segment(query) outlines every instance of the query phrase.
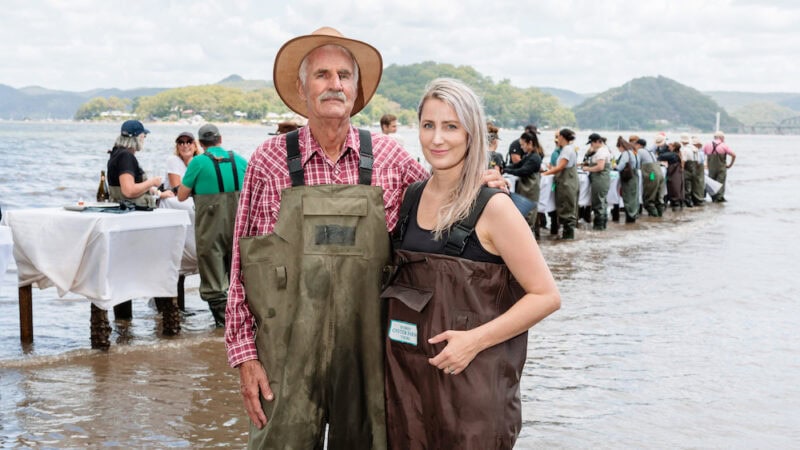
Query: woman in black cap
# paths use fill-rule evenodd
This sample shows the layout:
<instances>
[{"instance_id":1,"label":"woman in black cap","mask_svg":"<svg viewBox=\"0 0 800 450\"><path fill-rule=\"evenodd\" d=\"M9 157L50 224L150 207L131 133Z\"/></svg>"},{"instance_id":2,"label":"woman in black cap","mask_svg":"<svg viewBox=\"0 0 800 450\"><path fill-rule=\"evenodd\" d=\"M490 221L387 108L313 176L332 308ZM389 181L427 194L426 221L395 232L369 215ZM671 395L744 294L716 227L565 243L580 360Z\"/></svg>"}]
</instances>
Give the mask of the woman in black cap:
<instances>
[{"instance_id":1,"label":"woman in black cap","mask_svg":"<svg viewBox=\"0 0 800 450\"><path fill-rule=\"evenodd\" d=\"M608 218L607 205L607 197L610 185L610 181L611 155L609 150L606 146L605 138L597 133L592 133L589 137L587 144L590 144L590 148L585 157L582 169L589 174L589 178L591 189L591 207L594 214L593 230L606 230Z\"/></svg>"},{"instance_id":2,"label":"woman in black cap","mask_svg":"<svg viewBox=\"0 0 800 450\"><path fill-rule=\"evenodd\" d=\"M149 132L139 120L128 120L122 124L121 133L117 138L111 151L107 165L107 178L109 186L110 200L119 202L130 201L139 206L153 208L156 202L154 196L161 198L171 197L175 195L170 191L159 192L156 188L161 184L162 180L160 176L145 179L145 174L138 162L135 153L143 148L144 140Z\"/></svg>"},{"instance_id":3,"label":"woman in black cap","mask_svg":"<svg viewBox=\"0 0 800 450\"><path fill-rule=\"evenodd\" d=\"M201 153L201 151L191 132L182 132L177 137L175 141L175 149L173 154L171 154L167 160L167 178L164 183L164 189L175 192L181 183L182 178L186 171L186 168L193 157Z\"/></svg>"}]
</instances>

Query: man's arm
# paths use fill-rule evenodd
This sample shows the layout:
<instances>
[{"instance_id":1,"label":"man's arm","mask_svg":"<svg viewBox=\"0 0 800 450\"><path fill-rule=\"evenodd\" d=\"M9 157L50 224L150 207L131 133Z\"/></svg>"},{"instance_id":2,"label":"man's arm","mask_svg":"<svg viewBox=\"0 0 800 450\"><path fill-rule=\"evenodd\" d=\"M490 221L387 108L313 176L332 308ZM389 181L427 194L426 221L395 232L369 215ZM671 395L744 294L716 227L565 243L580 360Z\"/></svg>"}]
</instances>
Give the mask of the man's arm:
<instances>
[{"instance_id":1,"label":"man's arm","mask_svg":"<svg viewBox=\"0 0 800 450\"><path fill-rule=\"evenodd\" d=\"M253 206L265 201L254 187L255 179L260 175L254 175L255 167L249 164L245 175L240 197L234 231L233 248L225 326L225 340L229 364L239 370L241 394L245 408L250 419L259 429L267 423L267 418L261 406L260 395L270 402L274 398L266 372L258 359L253 328L254 318L247 305L241 272L239 238L259 234L258 227L250 223L250 213Z\"/></svg>"}]
</instances>

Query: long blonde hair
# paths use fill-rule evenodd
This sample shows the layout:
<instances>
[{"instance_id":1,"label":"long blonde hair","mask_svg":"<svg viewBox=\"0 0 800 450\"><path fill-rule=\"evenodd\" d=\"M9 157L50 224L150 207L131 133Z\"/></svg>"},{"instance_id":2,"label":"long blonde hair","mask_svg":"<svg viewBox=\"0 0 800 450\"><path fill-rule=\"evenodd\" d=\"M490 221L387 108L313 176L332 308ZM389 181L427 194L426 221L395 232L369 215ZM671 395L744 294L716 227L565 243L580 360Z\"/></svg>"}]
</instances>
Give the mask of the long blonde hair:
<instances>
[{"instance_id":1,"label":"long blonde hair","mask_svg":"<svg viewBox=\"0 0 800 450\"><path fill-rule=\"evenodd\" d=\"M418 119L421 119L422 110L427 100L432 99L437 99L453 107L461 124L467 133L468 139L465 160L461 170L461 176L462 182L450 193L444 205L439 209L435 226L433 230L435 239L441 239L442 233L458 222L466 218L474 204L483 183L482 174L487 165L487 133L485 116L481 100L473 90L459 80L447 78L437 78L428 84L418 107Z\"/></svg>"}]
</instances>

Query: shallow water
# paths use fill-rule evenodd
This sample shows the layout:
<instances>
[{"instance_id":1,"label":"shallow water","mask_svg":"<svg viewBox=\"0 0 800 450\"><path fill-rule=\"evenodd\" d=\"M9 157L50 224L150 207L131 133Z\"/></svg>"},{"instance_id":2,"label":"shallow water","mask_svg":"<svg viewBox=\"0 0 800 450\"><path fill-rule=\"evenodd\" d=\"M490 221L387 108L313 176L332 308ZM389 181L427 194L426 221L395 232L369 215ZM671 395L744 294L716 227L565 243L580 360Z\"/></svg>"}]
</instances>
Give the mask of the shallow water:
<instances>
[{"instance_id":1,"label":"shallow water","mask_svg":"<svg viewBox=\"0 0 800 450\"><path fill-rule=\"evenodd\" d=\"M665 213L663 220L645 218L632 225L611 223L608 232L594 232L583 222L574 242L561 243L546 236L541 247L562 292L562 309L532 329L522 386L523 428L516 448L796 448L800 442L800 344L796 339L800 309L794 256L800 249L794 235L800 224L800 186L790 168L799 164L800 137L760 136L728 136L740 159L729 173L728 203ZM158 335L159 316L146 299L135 299L132 322L115 322L110 352L89 349L89 303L73 295L60 299L54 289L34 290L35 343L27 349L19 344L16 274L13 266L0 282L0 445L6 447L74 448L79 447L244 447L248 425L238 392L238 374L226 364L223 341L197 291L197 277L187 279L187 311L182 334L171 339ZM0 122L0 207L7 208L55 206L92 196L108 149L118 129L116 124L45 124ZM175 135L191 126L147 125L153 131L140 158L144 168L158 175ZM249 155L273 127L221 127L225 146ZM501 146L507 145L520 130L503 130ZM406 144L415 143L413 130L401 130Z\"/></svg>"}]
</instances>

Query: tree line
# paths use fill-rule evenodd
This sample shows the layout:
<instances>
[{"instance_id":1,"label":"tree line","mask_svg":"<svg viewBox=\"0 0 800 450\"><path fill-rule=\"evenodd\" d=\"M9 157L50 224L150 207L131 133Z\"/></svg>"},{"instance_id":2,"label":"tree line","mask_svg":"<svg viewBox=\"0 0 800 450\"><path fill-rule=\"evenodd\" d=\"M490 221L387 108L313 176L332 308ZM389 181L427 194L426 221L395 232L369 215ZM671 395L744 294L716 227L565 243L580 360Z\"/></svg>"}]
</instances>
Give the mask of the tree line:
<instances>
[{"instance_id":1,"label":"tree line","mask_svg":"<svg viewBox=\"0 0 800 450\"><path fill-rule=\"evenodd\" d=\"M482 96L488 118L500 127L521 127L531 122L542 126L576 126L576 119L572 111L562 105L556 97L534 88L521 88L512 86L509 80L494 81L489 77L483 76L471 67L427 62L404 66L392 65L386 68L376 95L360 113L353 117L353 123L359 126L376 124L382 115L388 113L396 115L400 123L408 125L416 123L416 108L426 84L436 77L454 77L466 82ZM131 113L144 120L163 120L172 121L198 114L207 120L220 121L262 121L270 118L270 113L281 115L290 112L280 99L272 86L251 90L240 89L230 84L224 85L216 84L169 89L151 96L138 97L132 100L109 97L93 98L81 105L75 115L75 120L102 120L109 111L121 111Z\"/></svg>"}]
</instances>

